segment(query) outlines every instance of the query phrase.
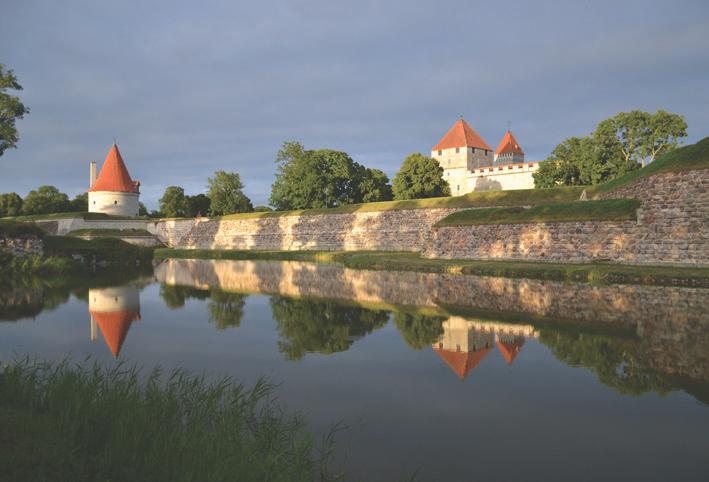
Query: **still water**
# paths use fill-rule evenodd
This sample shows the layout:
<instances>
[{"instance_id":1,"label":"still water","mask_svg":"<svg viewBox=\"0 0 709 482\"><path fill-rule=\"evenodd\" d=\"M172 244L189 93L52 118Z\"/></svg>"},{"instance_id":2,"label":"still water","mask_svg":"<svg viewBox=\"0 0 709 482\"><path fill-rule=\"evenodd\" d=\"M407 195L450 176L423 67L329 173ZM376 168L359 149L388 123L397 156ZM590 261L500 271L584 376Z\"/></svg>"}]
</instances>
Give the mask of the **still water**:
<instances>
[{"instance_id":1,"label":"still water","mask_svg":"<svg viewBox=\"0 0 709 482\"><path fill-rule=\"evenodd\" d=\"M325 434L336 421L347 427L337 434L340 461L354 480L403 480L415 473L417 480L709 480L709 290L694 288L579 284L529 280L435 274L353 270L334 265L293 262L170 260L156 266L153 273L120 282L97 278L86 287L51 288L40 282L4 292L0 300L0 361L27 353L48 359L92 357L110 365L122 360L147 367L184 368L213 375L229 375L248 384L262 376L279 385L278 396L287 408L303 412L312 431Z\"/></svg>"}]
</instances>

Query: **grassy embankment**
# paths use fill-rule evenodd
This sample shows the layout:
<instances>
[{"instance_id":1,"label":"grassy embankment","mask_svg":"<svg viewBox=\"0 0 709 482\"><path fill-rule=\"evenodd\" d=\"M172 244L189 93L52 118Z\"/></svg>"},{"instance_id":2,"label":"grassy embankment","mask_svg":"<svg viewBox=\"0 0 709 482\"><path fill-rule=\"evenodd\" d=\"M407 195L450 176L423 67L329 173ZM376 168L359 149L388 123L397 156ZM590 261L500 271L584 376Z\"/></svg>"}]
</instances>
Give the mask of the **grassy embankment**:
<instances>
[{"instance_id":1,"label":"grassy embankment","mask_svg":"<svg viewBox=\"0 0 709 482\"><path fill-rule=\"evenodd\" d=\"M348 268L397 271L411 271L505 277L510 277L603 283L620 283L666 285L679 285L709 287L709 269L677 267L627 265L595 263L562 263L503 261L452 260L423 258L419 253L406 252L328 251L260 251L177 249L155 249L154 255L155 261L173 258L182 259L272 260L283 261L305 261L325 263L339 263Z\"/></svg>"},{"instance_id":2,"label":"grassy embankment","mask_svg":"<svg viewBox=\"0 0 709 482\"><path fill-rule=\"evenodd\" d=\"M516 207L474 209L455 212L438 222L438 226L508 224L557 222L590 221L611 221L636 220L636 212L640 205L640 201L629 199L611 199L609 200L577 201L564 203L546 204L537 205L530 208Z\"/></svg>"},{"instance_id":3,"label":"grassy embankment","mask_svg":"<svg viewBox=\"0 0 709 482\"><path fill-rule=\"evenodd\" d=\"M151 233L144 229L81 229L68 232L65 236L74 237L113 237L117 238L136 237L152 237Z\"/></svg>"},{"instance_id":4,"label":"grassy embankment","mask_svg":"<svg viewBox=\"0 0 709 482\"><path fill-rule=\"evenodd\" d=\"M122 216L110 215L103 213L81 212L61 212L59 213L25 215L0 218L2 220L21 222L47 221L63 219L78 218L86 220L125 220L146 219L148 218L137 218Z\"/></svg>"},{"instance_id":5,"label":"grassy embankment","mask_svg":"<svg viewBox=\"0 0 709 482\"><path fill-rule=\"evenodd\" d=\"M312 435L305 430L302 417L288 412L276 403L273 387L261 380L249 389L226 378L209 384L204 378L178 371L163 377L158 369L145 378L137 368L120 365L108 369L97 365L66 363L54 365L23 360L5 365L0 372L0 468L3 480L139 480L143 481L244 480L303 481L328 478L327 469L333 441L327 437L319 454Z\"/></svg>"}]
</instances>

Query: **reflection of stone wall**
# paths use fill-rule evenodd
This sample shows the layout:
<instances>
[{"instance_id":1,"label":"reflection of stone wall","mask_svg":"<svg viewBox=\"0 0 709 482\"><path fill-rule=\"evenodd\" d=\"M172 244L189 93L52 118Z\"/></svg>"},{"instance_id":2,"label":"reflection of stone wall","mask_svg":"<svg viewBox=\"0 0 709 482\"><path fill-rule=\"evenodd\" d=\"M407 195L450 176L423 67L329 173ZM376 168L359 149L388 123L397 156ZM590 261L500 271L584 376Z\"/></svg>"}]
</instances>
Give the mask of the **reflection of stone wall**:
<instances>
[{"instance_id":1,"label":"reflection of stone wall","mask_svg":"<svg viewBox=\"0 0 709 482\"><path fill-rule=\"evenodd\" d=\"M606 195L605 198L635 198L641 202L637 221L545 223L462 226L446 226L435 229L426 253L428 257L455 259L507 259L572 262L582 262L603 259L622 263L688 265L709 266L709 170L663 173L643 178L639 181Z\"/></svg>"},{"instance_id":2,"label":"reflection of stone wall","mask_svg":"<svg viewBox=\"0 0 709 482\"><path fill-rule=\"evenodd\" d=\"M526 323L524 315L529 315L529 324L536 317L555 320L610 324L635 329L640 339L638 347L645 364L664 373L688 376L695 379L709 380L709 312L706 308L709 290L698 288L622 285L594 285L548 281L426 273L353 270L334 264L319 264L298 262L181 260L166 260L155 268L157 281L171 285L183 285L204 289L217 288L231 291L274 294L295 297L313 297L337 299L365 304L370 303L427 308L434 310L452 306L469 308L487 312L488 316L505 318L505 314L516 314L517 322Z\"/></svg>"},{"instance_id":3,"label":"reflection of stone wall","mask_svg":"<svg viewBox=\"0 0 709 482\"><path fill-rule=\"evenodd\" d=\"M29 255L33 254L41 256L43 255L43 242L40 238L34 237L19 237L15 238L9 237L0 237L0 250L4 250L14 255Z\"/></svg>"},{"instance_id":4,"label":"reflection of stone wall","mask_svg":"<svg viewBox=\"0 0 709 482\"><path fill-rule=\"evenodd\" d=\"M339 214L271 217L220 220L198 219L163 221L149 226L149 230L169 246L179 248L289 250L387 250L422 251L427 244L432 225L457 209L415 209L372 212L360 212Z\"/></svg>"}]
</instances>

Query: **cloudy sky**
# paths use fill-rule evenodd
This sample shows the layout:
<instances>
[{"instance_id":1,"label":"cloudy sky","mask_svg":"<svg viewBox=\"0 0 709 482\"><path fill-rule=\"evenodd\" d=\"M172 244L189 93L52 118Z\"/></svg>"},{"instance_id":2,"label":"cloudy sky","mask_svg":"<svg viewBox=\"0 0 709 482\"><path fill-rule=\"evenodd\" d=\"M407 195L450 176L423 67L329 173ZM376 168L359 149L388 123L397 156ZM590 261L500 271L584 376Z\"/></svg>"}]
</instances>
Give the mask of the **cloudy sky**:
<instances>
[{"instance_id":1,"label":"cloudy sky","mask_svg":"<svg viewBox=\"0 0 709 482\"><path fill-rule=\"evenodd\" d=\"M564 137L588 134L601 119L633 107L653 112L660 108L683 114L689 125L689 143L709 135L709 1L518 1L380 0L202 1L0 0L0 61L14 70L24 88L20 95L32 112L18 124L22 141L0 158L0 192L15 191L23 195L40 184L53 184L73 196L87 188L89 159L102 161L115 137L133 176L142 181L142 199L152 209L167 185L182 185L189 194L204 191L207 177L216 170L239 171L255 204L266 203L273 178L275 154L284 140L299 140L309 148L332 148L348 152L355 160L393 175L408 152L427 152L461 114L495 148L509 123L530 160L542 158Z\"/></svg>"}]
</instances>

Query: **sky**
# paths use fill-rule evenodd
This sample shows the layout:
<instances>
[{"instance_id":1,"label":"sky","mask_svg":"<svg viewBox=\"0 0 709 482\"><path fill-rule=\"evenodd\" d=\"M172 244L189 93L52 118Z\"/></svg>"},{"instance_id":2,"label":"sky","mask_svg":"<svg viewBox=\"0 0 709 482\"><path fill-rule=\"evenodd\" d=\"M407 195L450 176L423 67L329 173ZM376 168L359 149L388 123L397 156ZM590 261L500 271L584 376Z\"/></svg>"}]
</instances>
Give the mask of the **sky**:
<instances>
[{"instance_id":1,"label":"sky","mask_svg":"<svg viewBox=\"0 0 709 482\"><path fill-rule=\"evenodd\" d=\"M689 144L709 135L709 2L705 0L581 1L370 0L206 1L0 0L0 62L13 69L24 90L18 94L32 112L19 122L20 143L0 157L0 192L16 191L22 196L42 184L53 184L72 197L88 189L89 160L102 162L115 138L133 178L141 181L141 200L153 210L167 185L181 185L189 195L206 191L207 178L216 170L238 171L254 204L266 204L275 173L275 155L284 141L297 139L309 149L330 148L347 152L355 161L394 176L406 154L429 151L461 115L495 148L509 124L529 160L543 159L564 138L589 134L598 122L620 111L665 109L686 116Z\"/></svg>"}]
</instances>

